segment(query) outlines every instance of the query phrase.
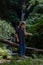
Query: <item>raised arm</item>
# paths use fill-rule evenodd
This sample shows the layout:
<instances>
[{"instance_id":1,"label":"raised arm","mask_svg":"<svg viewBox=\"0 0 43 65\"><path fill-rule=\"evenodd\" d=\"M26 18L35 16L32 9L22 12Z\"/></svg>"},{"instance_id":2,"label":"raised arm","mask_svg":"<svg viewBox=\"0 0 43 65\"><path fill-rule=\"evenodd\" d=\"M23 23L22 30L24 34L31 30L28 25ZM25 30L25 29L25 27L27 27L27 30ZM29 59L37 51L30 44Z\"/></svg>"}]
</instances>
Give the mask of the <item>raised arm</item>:
<instances>
[{"instance_id":1,"label":"raised arm","mask_svg":"<svg viewBox=\"0 0 43 65\"><path fill-rule=\"evenodd\" d=\"M25 32L25 35L32 35L32 33L29 33Z\"/></svg>"},{"instance_id":2,"label":"raised arm","mask_svg":"<svg viewBox=\"0 0 43 65\"><path fill-rule=\"evenodd\" d=\"M32 33L30 33L26 32L26 29L25 31L25 35L29 35L32 36Z\"/></svg>"}]
</instances>

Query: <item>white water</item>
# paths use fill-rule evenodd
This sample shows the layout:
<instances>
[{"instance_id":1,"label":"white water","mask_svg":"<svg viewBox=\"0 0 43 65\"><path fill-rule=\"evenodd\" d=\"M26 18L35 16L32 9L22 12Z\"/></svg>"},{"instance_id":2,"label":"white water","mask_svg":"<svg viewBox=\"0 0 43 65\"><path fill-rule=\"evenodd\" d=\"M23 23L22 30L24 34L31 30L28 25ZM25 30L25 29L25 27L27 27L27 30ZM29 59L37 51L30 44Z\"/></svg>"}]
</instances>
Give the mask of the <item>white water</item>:
<instances>
[{"instance_id":1,"label":"white water","mask_svg":"<svg viewBox=\"0 0 43 65\"><path fill-rule=\"evenodd\" d=\"M25 13L23 9L21 11L21 21L24 21L25 19Z\"/></svg>"}]
</instances>

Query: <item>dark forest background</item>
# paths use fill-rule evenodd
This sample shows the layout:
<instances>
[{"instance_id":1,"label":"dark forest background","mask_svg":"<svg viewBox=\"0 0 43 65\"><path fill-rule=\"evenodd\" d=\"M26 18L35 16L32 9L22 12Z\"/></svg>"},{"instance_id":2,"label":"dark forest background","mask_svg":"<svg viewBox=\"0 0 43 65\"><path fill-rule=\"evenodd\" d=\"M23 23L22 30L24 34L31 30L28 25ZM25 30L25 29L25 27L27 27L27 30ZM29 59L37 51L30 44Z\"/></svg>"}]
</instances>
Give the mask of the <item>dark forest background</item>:
<instances>
[{"instance_id":1,"label":"dark forest background","mask_svg":"<svg viewBox=\"0 0 43 65\"><path fill-rule=\"evenodd\" d=\"M35 48L40 48L40 49L43 49L43 0L0 0L0 38L10 39L11 38L11 34L15 34L16 28L21 20L24 20L26 22L27 32L30 32L34 34L32 36L28 36L26 37L26 43L27 43L27 46L35 47ZM22 15L24 16L22 17ZM23 14L24 14L24 15ZM24 17L24 18L23 18ZM23 18L23 19L22 18Z\"/></svg>"}]
</instances>

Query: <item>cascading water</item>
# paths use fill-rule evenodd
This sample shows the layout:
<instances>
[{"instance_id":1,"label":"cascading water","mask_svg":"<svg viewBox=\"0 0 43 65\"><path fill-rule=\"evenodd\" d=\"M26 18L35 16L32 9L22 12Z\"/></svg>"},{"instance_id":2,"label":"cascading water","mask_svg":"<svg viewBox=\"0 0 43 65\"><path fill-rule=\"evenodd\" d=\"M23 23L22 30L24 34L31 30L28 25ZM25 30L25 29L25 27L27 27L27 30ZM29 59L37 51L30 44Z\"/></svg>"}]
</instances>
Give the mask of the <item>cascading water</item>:
<instances>
[{"instance_id":1,"label":"cascading water","mask_svg":"<svg viewBox=\"0 0 43 65\"><path fill-rule=\"evenodd\" d=\"M24 21L25 19L25 13L23 9L21 11L21 21Z\"/></svg>"},{"instance_id":2,"label":"cascading water","mask_svg":"<svg viewBox=\"0 0 43 65\"><path fill-rule=\"evenodd\" d=\"M31 4L26 8L26 6L24 5L22 6L21 15L21 21L24 21L25 19L25 14L26 16L25 10L27 10L29 13L29 11L31 8L32 4Z\"/></svg>"}]
</instances>

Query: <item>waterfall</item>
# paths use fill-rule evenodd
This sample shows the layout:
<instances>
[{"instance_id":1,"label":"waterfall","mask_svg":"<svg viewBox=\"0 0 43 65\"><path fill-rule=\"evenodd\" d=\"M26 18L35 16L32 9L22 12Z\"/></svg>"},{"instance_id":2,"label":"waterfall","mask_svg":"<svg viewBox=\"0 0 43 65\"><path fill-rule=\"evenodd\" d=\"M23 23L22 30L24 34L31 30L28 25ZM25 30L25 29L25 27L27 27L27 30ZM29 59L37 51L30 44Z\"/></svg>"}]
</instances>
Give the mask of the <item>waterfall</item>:
<instances>
[{"instance_id":1,"label":"waterfall","mask_svg":"<svg viewBox=\"0 0 43 65\"><path fill-rule=\"evenodd\" d=\"M21 21L24 21L25 19L25 12L22 8L21 13Z\"/></svg>"},{"instance_id":2,"label":"waterfall","mask_svg":"<svg viewBox=\"0 0 43 65\"><path fill-rule=\"evenodd\" d=\"M25 14L25 12L26 6L25 8L23 7L22 6L21 15L21 21L24 21L25 19L26 12ZM31 8L32 4L30 4L27 8L28 12L30 8Z\"/></svg>"}]
</instances>

